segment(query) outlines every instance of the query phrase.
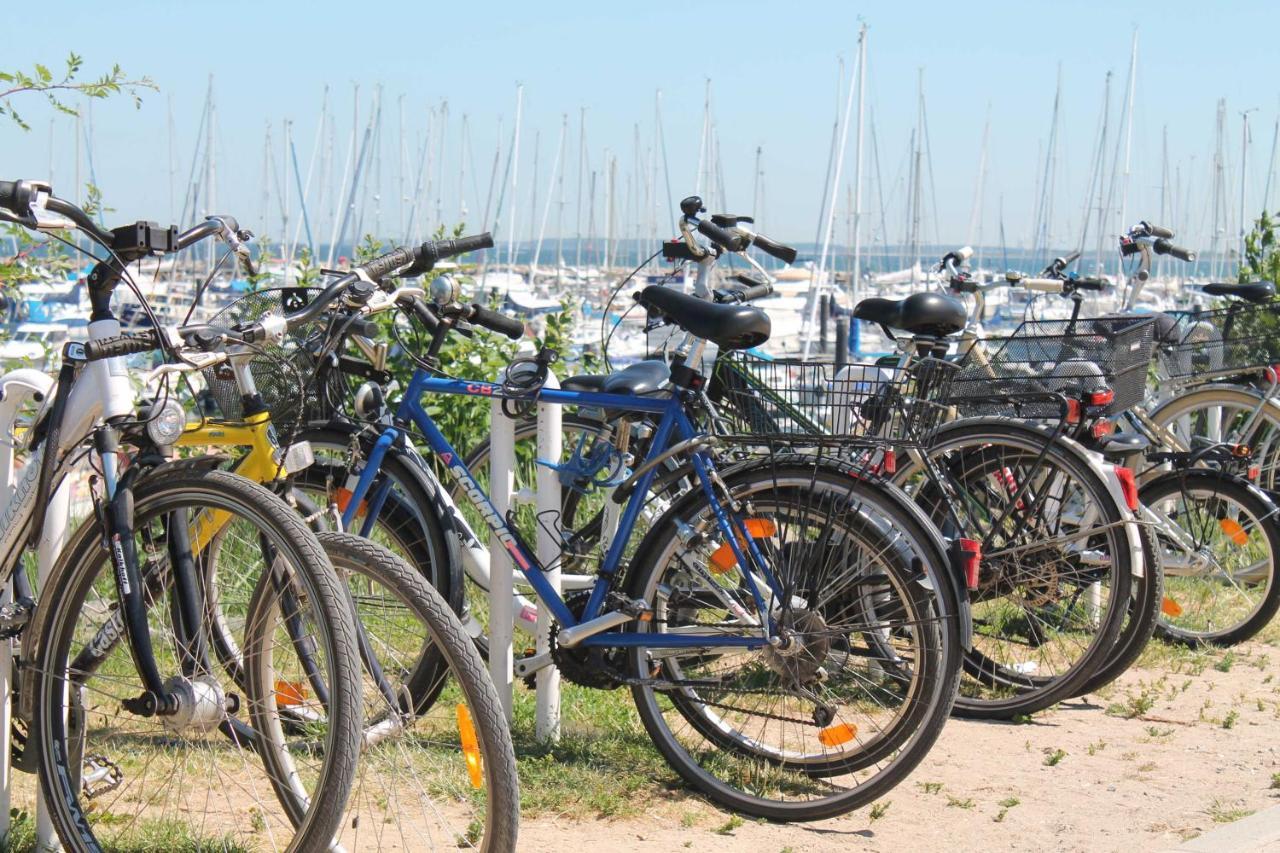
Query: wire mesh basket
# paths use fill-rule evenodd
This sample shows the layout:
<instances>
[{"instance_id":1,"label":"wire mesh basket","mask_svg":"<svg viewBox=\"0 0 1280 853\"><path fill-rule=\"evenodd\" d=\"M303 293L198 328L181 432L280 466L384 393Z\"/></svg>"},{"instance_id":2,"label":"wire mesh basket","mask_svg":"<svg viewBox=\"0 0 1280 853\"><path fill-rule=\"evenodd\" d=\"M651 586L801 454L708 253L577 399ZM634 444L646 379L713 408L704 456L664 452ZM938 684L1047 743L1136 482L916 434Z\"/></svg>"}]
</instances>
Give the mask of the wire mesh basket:
<instances>
[{"instance_id":1,"label":"wire mesh basket","mask_svg":"<svg viewBox=\"0 0 1280 853\"><path fill-rule=\"evenodd\" d=\"M853 364L837 368L833 363L798 359L770 359L744 352L722 352L717 359L710 393L729 440L865 446L921 446L926 435L948 416L951 380L957 365L934 358L919 359L910 366Z\"/></svg>"},{"instance_id":2,"label":"wire mesh basket","mask_svg":"<svg viewBox=\"0 0 1280 853\"><path fill-rule=\"evenodd\" d=\"M1176 325L1161 337L1159 352L1160 374L1169 378L1212 377L1280 363L1280 301L1257 304L1236 303L1226 308L1169 313L1176 321Z\"/></svg>"},{"instance_id":3,"label":"wire mesh basket","mask_svg":"<svg viewBox=\"0 0 1280 853\"><path fill-rule=\"evenodd\" d=\"M321 416L333 395L317 383L317 353L329 335L325 322L314 322L287 332L281 343L260 344L248 363L255 384L277 430L287 435L301 422ZM248 294L227 305L210 320L211 325L228 327L255 322L269 314L281 315L297 311L304 307L321 291L317 288L268 288ZM242 420L244 413L241 390L229 365L223 364L203 372L210 396L216 407L218 416L229 421Z\"/></svg>"},{"instance_id":4,"label":"wire mesh basket","mask_svg":"<svg viewBox=\"0 0 1280 853\"><path fill-rule=\"evenodd\" d=\"M989 337L974 345L961 360L959 372L952 383L952 400L963 415L1002 415L1029 418L1060 418L1064 414L1059 395L1078 399L1090 392L1110 389L1114 397L1099 413L1110 416L1136 406L1145 398L1147 377L1156 341L1155 318L1148 315L1103 317L1083 320L1025 321L1007 337Z\"/></svg>"}]
</instances>

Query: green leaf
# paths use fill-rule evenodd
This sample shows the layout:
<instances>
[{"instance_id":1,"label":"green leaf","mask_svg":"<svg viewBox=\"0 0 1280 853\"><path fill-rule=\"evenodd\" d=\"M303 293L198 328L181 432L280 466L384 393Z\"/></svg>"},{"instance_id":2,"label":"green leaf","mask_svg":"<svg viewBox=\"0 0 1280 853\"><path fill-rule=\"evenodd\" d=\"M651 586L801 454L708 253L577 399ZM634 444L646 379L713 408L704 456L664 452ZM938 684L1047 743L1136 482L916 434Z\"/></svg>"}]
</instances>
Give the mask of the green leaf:
<instances>
[{"instance_id":1,"label":"green leaf","mask_svg":"<svg viewBox=\"0 0 1280 853\"><path fill-rule=\"evenodd\" d=\"M38 63L35 66L36 71L41 81L45 83L51 82L53 78L51 73L47 67Z\"/></svg>"}]
</instances>

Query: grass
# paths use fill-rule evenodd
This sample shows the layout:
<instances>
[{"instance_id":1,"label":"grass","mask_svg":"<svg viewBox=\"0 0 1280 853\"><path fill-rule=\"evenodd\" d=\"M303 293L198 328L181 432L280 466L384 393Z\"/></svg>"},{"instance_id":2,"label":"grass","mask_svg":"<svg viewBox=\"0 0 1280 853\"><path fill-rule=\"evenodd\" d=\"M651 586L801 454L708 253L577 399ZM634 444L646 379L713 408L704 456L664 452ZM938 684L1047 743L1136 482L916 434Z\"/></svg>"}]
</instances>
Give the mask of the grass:
<instances>
[{"instance_id":1,"label":"grass","mask_svg":"<svg viewBox=\"0 0 1280 853\"><path fill-rule=\"evenodd\" d=\"M1017 797L1011 796L999 802L1000 808L998 812L993 818L993 822L1003 823L1010 809L1015 807L1021 803Z\"/></svg>"},{"instance_id":2,"label":"grass","mask_svg":"<svg viewBox=\"0 0 1280 853\"><path fill-rule=\"evenodd\" d=\"M1206 810L1206 814L1216 823L1231 823L1253 814L1255 810L1242 808L1226 803L1216 797Z\"/></svg>"},{"instance_id":3,"label":"grass","mask_svg":"<svg viewBox=\"0 0 1280 853\"><path fill-rule=\"evenodd\" d=\"M1239 714L1236 710L1232 709L1226 715L1223 719L1221 725L1222 729L1233 729L1239 718Z\"/></svg>"},{"instance_id":4,"label":"grass","mask_svg":"<svg viewBox=\"0 0 1280 853\"><path fill-rule=\"evenodd\" d=\"M715 834L726 835L731 835L737 829L744 825L744 820L740 817L736 815L730 815L726 822L714 830Z\"/></svg>"},{"instance_id":5,"label":"grass","mask_svg":"<svg viewBox=\"0 0 1280 853\"><path fill-rule=\"evenodd\" d=\"M1042 764L1051 767L1058 765L1068 754L1065 750L1059 748L1051 750L1045 749L1046 756Z\"/></svg>"},{"instance_id":6,"label":"grass","mask_svg":"<svg viewBox=\"0 0 1280 853\"><path fill-rule=\"evenodd\" d=\"M878 802L872 805L869 811L869 816L870 822L874 822L884 817L891 805L891 801L886 801L882 802Z\"/></svg>"},{"instance_id":7,"label":"grass","mask_svg":"<svg viewBox=\"0 0 1280 853\"><path fill-rule=\"evenodd\" d=\"M1280 789L1280 772L1272 774L1271 778L1271 782L1269 788L1273 790Z\"/></svg>"},{"instance_id":8,"label":"grass","mask_svg":"<svg viewBox=\"0 0 1280 853\"><path fill-rule=\"evenodd\" d=\"M918 783L921 787L924 793L929 794L938 794L942 789L943 785L939 782L921 782L923 783Z\"/></svg>"},{"instance_id":9,"label":"grass","mask_svg":"<svg viewBox=\"0 0 1280 853\"><path fill-rule=\"evenodd\" d=\"M562 739L553 744L539 742L535 736L535 693L518 688L515 694L513 735L518 761L522 816L567 813L596 817L626 817L641 813L654 799L655 789L669 791L683 786L678 777L666 764L643 729L628 691L589 690L570 684L562 684Z\"/></svg>"},{"instance_id":10,"label":"grass","mask_svg":"<svg viewBox=\"0 0 1280 853\"><path fill-rule=\"evenodd\" d=\"M968 810L973 809L976 803L970 798L959 798L948 796L947 801L947 806Z\"/></svg>"}]
</instances>

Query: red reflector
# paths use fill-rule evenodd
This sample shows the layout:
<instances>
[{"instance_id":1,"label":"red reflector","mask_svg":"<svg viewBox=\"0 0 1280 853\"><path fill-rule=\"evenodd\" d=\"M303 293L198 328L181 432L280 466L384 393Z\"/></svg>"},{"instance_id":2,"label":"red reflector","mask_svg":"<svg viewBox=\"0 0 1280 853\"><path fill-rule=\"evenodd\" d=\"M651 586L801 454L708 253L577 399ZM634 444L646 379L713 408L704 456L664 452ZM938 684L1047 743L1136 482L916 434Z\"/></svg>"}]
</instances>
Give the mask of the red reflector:
<instances>
[{"instance_id":1,"label":"red reflector","mask_svg":"<svg viewBox=\"0 0 1280 853\"><path fill-rule=\"evenodd\" d=\"M1272 385L1280 383L1280 364L1274 364L1264 370L1264 377L1267 382Z\"/></svg>"},{"instance_id":2,"label":"red reflector","mask_svg":"<svg viewBox=\"0 0 1280 853\"><path fill-rule=\"evenodd\" d=\"M1101 438L1111 434L1114 430L1115 426L1111 420L1101 419L1092 424L1091 429L1091 433L1094 438Z\"/></svg>"},{"instance_id":3,"label":"red reflector","mask_svg":"<svg viewBox=\"0 0 1280 853\"><path fill-rule=\"evenodd\" d=\"M889 475L896 473L896 454L891 450L884 450L882 456L882 463L883 473Z\"/></svg>"},{"instance_id":4,"label":"red reflector","mask_svg":"<svg viewBox=\"0 0 1280 853\"><path fill-rule=\"evenodd\" d=\"M1073 399L1067 399L1067 423L1072 424L1079 424L1082 418L1082 406L1079 400Z\"/></svg>"},{"instance_id":5,"label":"red reflector","mask_svg":"<svg viewBox=\"0 0 1280 853\"><path fill-rule=\"evenodd\" d=\"M1115 398L1115 391L1109 388L1091 392L1087 396L1088 404L1092 406L1103 406L1111 404Z\"/></svg>"},{"instance_id":6,"label":"red reflector","mask_svg":"<svg viewBox=\"0 0 1280 853\"><path fill-rule=\"evenodd\" d=\"M1247 473L1247 478L1251 481L1256 481L1260 474L1260 466L1255 465L1249 467Z\"/></svg>"},{"instance_id":7,"label":"red reflector","mask_svg":"<svg viewBox=\"0 0 1280 853\"><path fill-rule=\"evenodd\" d=\"M981 557L981 543L971 539L962 538L956 541L960 554L961 567L963 571L968 589L973 590L978 588Z\"/></svg>"},{"instance_id":8,"label":"red reflector","mask_svg":"<svg viewBox=\"0 0 1280 853\"><path fill-rule=\"evenodd\" d=\"M1138 489L1134 473L1130 468L1122 466L1114 466L1114 470L1121 487L1124 498L1128 507L1132 511L1137 511L1139 507Z\"/></svg>"}]
</instances>

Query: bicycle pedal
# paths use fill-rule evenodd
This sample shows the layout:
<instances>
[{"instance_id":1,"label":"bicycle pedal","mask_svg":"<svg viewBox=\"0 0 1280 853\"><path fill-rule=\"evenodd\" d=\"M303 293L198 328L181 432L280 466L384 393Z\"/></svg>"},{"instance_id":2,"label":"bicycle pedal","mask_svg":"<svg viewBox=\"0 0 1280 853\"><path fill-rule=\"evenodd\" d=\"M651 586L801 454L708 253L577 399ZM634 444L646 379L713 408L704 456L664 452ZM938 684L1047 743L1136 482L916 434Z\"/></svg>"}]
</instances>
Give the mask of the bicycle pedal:
<instances>
[{"instance_id":1,"label":"bicycle pedal","mask_svg":"<svg viewBox=\"0 0 1280 853\"><path fill-rule=\"evenodd\" d=\"M83 794L86 799L93 799L114 790L120 786L123 781L123 773L118 765L99 754L92 754L84 758L82 766L82 774L81 785Z\"/></svg>"},{"instance_id":2,"label":"bicycle pedal","mask_svg":"<svg viewBox=\"0 0 1280 853\"><path fill-rule=\"evenodd\" d=\"M14 602L10 602L0 605L0 639L9 639L17 637L25 628L29 622L35 606L34 600L28 597L24 597Z\"/></svg>"}]
</instances>

